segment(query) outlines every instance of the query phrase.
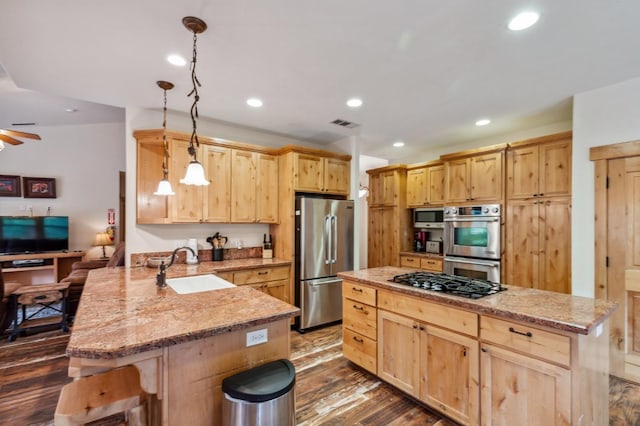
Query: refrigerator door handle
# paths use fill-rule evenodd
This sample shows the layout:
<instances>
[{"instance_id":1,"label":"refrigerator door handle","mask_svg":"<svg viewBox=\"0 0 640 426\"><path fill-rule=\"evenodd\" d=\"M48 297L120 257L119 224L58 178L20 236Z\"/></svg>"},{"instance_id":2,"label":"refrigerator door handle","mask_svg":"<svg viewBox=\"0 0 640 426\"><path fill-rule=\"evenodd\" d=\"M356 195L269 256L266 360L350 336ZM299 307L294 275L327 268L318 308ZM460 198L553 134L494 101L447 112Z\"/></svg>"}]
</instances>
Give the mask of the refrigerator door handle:
<instances>
[{"instance_id":1,"label":"refrigerator door handle","mask_svg":"<svg viewBox=\"0 0 640 426\"><path fill-rule=\"evenodd\" d=\"M337 246L338 246L337 242L338 238L337 225L337 216L333 215L331 219L332 225L332 236L333 250L331 263L334 264L336 263L337 255Z\"/></svg>"},{"instance_id":2,"label":"refrigerator door handle","mask_svg":"<svg viewBox=\"0 0 640 426\"><path fill-rule=\"evenodd\" d=\"M331 247L332 243L331 232L331 222L330 224L331 215L325 216L325 221L324 225L325 229L325 264L331 264Z\"/></svg>"}]
</instances>

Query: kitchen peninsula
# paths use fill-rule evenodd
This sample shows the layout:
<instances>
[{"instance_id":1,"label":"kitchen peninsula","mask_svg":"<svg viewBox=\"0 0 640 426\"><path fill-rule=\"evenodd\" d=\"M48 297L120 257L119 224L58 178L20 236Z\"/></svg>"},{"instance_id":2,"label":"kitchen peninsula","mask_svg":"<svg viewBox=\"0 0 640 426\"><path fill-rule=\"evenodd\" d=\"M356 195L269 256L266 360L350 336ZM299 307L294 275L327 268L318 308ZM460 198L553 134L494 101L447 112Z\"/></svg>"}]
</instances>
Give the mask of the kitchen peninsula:
<instances>
[{"instance_id":1,"label":"kitchen peninsula","mask_svg":"<svg viewBox=\"0 0 640 426\"><path fill-rule=\"evenodd\" d=\"M159 288L155 283L157 269L142 267L128 268L104 268L91 271L86 282L67 349L70 359L69 376L79 377L126 365L135 365L140 372L141 384L148 396L151 424L176 425L220 424L221 382L223 378L260 364L280 358L289 358L290 344L289 331L291 318L299 314L299 309L247 285L191 294L177 294L171 287ZM204 262L197 265L176 264L167 270L167 279L220 272L224 278L234 271L242 272L286 265L291 263L274 259L243 259L238 261ZM256 331L266 336L266 342L249 342L248 333Z\"/></svg>"},{"instance_id":2,"label":"kitchen peninsula","mask_svg":"<svg viewBox=\"0 0 640 426\"><path fill-rule=\"evenodd\" d=\"M343 353L346 358L417 399L465 425L519 424L588 425L608 425L609 337L609 316L618 308L616 303L508 285L500 292L477 300L390 282L394 276L417 271L411 268L381 267L337 274L343 279Z\"/></svg>"}]
</instances>

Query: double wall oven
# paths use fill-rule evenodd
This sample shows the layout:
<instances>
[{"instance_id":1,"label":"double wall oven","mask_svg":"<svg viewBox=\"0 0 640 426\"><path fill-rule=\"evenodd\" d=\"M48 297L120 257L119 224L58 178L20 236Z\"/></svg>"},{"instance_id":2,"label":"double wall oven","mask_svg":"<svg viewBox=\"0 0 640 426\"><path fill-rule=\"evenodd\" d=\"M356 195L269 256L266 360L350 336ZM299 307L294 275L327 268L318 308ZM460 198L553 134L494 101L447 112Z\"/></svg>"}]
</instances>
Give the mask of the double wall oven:
<instances>
[{"instance_id":1,"label":"double wall oven","mask_svg":"<svg viewBox=\"0 0 640 426\"><path fill-rule=\"evenodd\" d=\"M497 204L486 205L457 207L452 206L444 208L444 273L500 283L501 229L501 206Z\"/></svg>"}]
</instances>

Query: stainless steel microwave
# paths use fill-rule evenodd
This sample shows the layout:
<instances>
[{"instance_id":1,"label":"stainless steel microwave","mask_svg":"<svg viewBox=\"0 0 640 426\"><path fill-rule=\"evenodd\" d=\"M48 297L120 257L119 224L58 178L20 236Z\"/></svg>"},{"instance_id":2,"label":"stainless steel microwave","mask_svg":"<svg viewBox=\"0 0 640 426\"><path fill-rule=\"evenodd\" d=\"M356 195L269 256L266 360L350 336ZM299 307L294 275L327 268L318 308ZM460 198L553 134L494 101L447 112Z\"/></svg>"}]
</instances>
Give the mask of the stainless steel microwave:
<instances>
[{"instance_id":1,"label":"stainless steel microwave","mask_svg":"<svg viewBox=\"0 0 640 426\"><path fill-rule=\"evenodd\" d=\"M413 212L413 222L414 228L444 228L444 217L443 208L416 208Z\"/></svg>"}]
</instances>

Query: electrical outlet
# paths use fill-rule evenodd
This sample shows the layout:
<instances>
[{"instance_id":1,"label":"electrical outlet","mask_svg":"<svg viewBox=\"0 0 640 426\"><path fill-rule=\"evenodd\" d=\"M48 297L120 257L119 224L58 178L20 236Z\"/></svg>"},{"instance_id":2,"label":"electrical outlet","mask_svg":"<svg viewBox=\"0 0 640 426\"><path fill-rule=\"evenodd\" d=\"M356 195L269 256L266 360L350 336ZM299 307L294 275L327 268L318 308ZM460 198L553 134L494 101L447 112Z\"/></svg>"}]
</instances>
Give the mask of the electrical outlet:
<instances>
[{"instance_id":1,"label":"electrical outlet","mask_svg":"<svg viewBox=\"0 0 640 426\"><path fill-rule=\"evenodd\" d=\"M248 332L246 336L246 346L248 347L268 342L268 329L263 329L252 332Z\"/></svg>"}]
</instances>

